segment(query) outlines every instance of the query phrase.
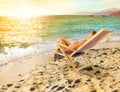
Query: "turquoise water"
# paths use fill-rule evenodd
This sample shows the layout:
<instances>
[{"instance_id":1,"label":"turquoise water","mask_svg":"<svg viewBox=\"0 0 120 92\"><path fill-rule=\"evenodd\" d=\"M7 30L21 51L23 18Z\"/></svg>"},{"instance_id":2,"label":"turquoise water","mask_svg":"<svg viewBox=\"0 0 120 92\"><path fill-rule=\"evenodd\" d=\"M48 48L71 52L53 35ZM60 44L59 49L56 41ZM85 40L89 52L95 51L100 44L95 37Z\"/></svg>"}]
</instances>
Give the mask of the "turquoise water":
<instances>
[{"instance_id":1,"label":"turquoise water","mask_svg":"<svg viewBox=\"0 0 120 92\"><path fill-rule=\"evenodd\" d=\"M116 17L99 17L83 16L56 16L56 17L51 19L47 29L46 34L51 37L55 36L60 37L65 37L70 38L68 37L73 37L86 34L93 30L97 30L97 31L101 29L114 30L117 32L120 32L120 18Z\"/></svg>"},{"instance_id":2,"label":"turquoise water","mask_svg":"<svg viewBox=\"0 0 120 92\"><path fill-rule=\"evenodd\" d=\"M60 37L71 38L82 36L83 36L93 30L99 31L100 29L115 30L115 32L120 32L120 17L95 16L44 16L40 17L35 17L26 19L10 17L2 17L0 23L0 31L4 32L5 33L1 36L0 34L0 40L3 44L4 43L8 42L8 44L11 43L29 43L42 42L47 42L52 40L53 41ZM4 39L5 38L7 39Z\"/></svg>"},{"instance_id":3,"label":"turquoise water","mask_svg":"<svg viewBox=\"0 0 120 92\"><path fill-rule=\"evenodd\" d=\"M5 55L9 55L10 58L12 54L16 54L17 51L18 55L17 56L23 55L25 53L30 53L31 51L36 52L36 51L41 52L45 50L47 50L51 48L55 48L55 44L58 38L63 37L69 39L69 40L74 39L80 39L85 38L90 31L94 30L99 31L100 29L115 30L114 34L112 34L111 39L115 41L120 41L120 17L104 16L71 16L68 15L64 16L45 16L28 18L14 17L0 17L0 51L2 54L3 56L3 51ZM6 58L5 56L3 57Z\"/></svg>"}]
</instances>

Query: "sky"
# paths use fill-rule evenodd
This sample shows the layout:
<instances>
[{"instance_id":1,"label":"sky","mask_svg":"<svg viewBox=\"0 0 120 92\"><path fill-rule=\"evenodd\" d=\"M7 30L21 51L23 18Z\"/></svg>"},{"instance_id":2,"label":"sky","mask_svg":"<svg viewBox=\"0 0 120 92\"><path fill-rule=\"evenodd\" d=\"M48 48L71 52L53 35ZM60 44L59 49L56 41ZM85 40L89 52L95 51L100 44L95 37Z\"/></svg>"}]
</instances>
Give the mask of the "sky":
<instances>
[{"instance_id":1,"label":"sky","mask_svg":"<svg viewBox=\"0 0 120 92\"><path fill-rule=\"evenodd\" d=\"M110 8L120 8L120 0L0 0L0 15L15 16L28 16L45 15L59 15L70 14L79 12L84 11L89 11L91 12L98 11Z\"/></svg>"}]
</instances>

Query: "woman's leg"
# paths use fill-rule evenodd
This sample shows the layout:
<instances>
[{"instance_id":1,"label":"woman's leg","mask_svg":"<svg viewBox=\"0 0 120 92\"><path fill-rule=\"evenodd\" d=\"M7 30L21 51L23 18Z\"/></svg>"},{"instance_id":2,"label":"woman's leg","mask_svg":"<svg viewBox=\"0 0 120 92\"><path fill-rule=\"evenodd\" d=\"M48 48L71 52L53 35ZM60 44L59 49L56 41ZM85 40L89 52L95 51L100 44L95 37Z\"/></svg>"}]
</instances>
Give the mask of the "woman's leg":
<instances>
[{"instance_id":1,"label":"woman's leg","mask_svg":"<svg viewBox=\"0 0 120 92\"><path fill-rule=\"evenodd\" d=\"M58 41L63 44L67 46L71 45L69 41L67 39L63 38L59 38Z\"/></svg>"},{"instance_id":2,"label":"woman's leg","mask_svg":"<svg viewBox=\"0 0 120 92\"><path fill-rule=\"evenodd\" d=\"M59 37L58 42L67 46L70 46L71 45L69 41L64 38L60 38ZM70 52L69 49L65 48L66 47L62 47L62 50L65 52Z\"/></svg>"},{"instance_id":3,"label":"woman's leg","mask_svg":"<svg viewBox=\"0 0 120 92\"><path fill-rule=\"evenodd\" d=\"M84 40L83 40L80 42L76 42L72 45L68 47L70 48L68 48L70 52L71 52L78 49L80 46L86 42L85 38Z\"/></svg>"},{"instance_id":4,"label":"woman's leg","mask_svg":"<svg viewBox=\"0 0 120 92\"><path fill-rule=\"evenodd\" d=\"M58 39L61 43L67 46L70 46L67 48L62 47L64 48L62 48L64 52L69 52L67 53L72 52L73 52L73 51L78 49L83 43L84 45L84 43L86 40L85 39L80 42L75 42L75 43L71 45L72 44L68 43L69 45L66 44L66 39L62 38L61 38L59 39Z\"/></svg>"}]
</instances>

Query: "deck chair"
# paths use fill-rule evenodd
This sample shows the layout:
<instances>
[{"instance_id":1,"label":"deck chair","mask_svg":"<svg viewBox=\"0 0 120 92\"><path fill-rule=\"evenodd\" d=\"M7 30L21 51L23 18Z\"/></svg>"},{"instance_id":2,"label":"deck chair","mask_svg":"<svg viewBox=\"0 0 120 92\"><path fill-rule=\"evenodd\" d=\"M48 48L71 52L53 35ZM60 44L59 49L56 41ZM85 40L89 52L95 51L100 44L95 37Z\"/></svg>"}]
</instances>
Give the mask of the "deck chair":
<instances>
[{"instance_id":1,"label":"deck chair","mask_svg":"<svg viewBox=\"0 0 120 92\"><path fill-rule=\"evenodd\" d=\"M113 31L110 31L102 29L99 31L89 39L76 50L70 53L69 54L64 52L62 48L62 47L67 48L69 47L62 44L58 41L57 43L57 47L56 48L52 54L48 62L50 64L53 60L55 55L57 54L61 56L62 56L62 57L67 59L67 63L72 66L75 72L78 73L80 72L78 71L90 65L91 63L92 67L94 67L93 63L91 61L87 56L86 54L86 58L87 58L89 63L85 65L78 69L76 68L71 59L72 59L72 58L76 53L83 52L87 53L87 51L93 47L104 38L110 35Z\"/></svg>"}]
</instances>

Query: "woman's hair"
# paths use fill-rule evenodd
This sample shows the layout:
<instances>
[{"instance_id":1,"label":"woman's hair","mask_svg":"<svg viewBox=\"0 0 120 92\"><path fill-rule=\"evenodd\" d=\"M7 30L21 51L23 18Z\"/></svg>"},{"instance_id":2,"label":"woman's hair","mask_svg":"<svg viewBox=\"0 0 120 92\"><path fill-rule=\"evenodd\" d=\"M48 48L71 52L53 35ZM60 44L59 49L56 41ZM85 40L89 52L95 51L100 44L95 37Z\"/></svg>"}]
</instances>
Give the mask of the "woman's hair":
<instances>
[{"instance_id":1,"label":"woman's hair","mask_svg":"<svg viewBox=\"0 0 120 92\"><path fill-rule=\"evenodd\" d=\"M97 33L94 29L91 33L93 35Z\"/></svg>"},{"instance_id":2,"label":"woman's hair","mask_svg":"<svg viewBox=\"0 0 120 92\"><path fill-rule=\"evenodd\" d=\"M87 39L91 38L93 35L97 33L94 29L93 31L89 33Z\"/></svg>"}]
</instances>

